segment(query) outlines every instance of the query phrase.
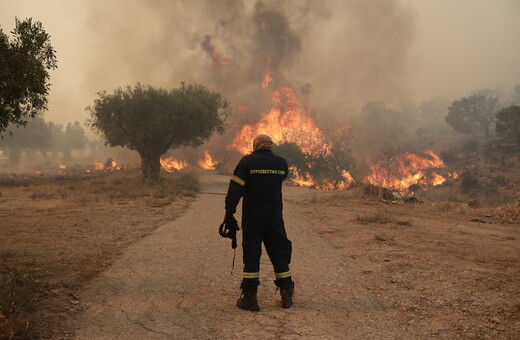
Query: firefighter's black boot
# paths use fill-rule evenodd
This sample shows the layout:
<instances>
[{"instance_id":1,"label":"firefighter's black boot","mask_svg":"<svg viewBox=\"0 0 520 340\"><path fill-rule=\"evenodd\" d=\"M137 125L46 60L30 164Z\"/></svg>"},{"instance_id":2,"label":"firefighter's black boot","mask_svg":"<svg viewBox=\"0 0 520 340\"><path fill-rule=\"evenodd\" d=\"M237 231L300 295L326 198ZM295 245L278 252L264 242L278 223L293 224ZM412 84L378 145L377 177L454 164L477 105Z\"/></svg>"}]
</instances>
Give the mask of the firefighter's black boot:
<instances>
[{"instance_id":1,"label":"firefighter's black boot","mask_svg":"<svg viewBox=\"0 0 520 340\"><path fill-rule=\"evenodd\" d=\"M294 282L291 280L284 280L282 281L275 281L276 287L277 285L280 289L281 300L281 304L283 308L290 308L293 304L294 286Z\"/></svg>"},{"instance_id":2,"label":"firefighter's black boot","mask_svg":"<svg viewBox=\"0 0 520 340\"><path fill-rule=\"evenodd\" d=\"M260 309L257 298L257 290L258 286L254 285L256 286L243 286L241 287L242 291L241 296L237 301L237 307L238 307L245 310L256 311L260 311Z\"/></svg>"}]
</instances>

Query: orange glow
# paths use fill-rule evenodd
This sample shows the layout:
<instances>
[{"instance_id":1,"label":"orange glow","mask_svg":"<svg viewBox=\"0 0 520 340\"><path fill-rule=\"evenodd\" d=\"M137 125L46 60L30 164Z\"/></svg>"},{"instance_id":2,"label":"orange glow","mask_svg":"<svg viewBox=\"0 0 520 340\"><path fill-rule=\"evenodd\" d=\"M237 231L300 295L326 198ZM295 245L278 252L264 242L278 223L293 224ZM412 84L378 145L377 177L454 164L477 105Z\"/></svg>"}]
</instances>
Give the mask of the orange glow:
<instances>
[{"instance_id":1,"label":"orange glow","mask_svg":"<svg viewBox=\"0 0 520 340\"><path fill-rule=\"evenodd\" d=\"M103 163L98 162L94 162L94 169L97 170L103 170L104 168L104 167Z\"/></svg>"},{"instance_id":2,"label":"orange glow","mask_svg":"<svg viewBox=\"0 0 520 340\"><path fill-rule=\"evenodd\" d=\"M220 56L218 49L213 45L211 41L211 37L208 35L206 35L204 40L202 44L203 49L208 53L212 60L215 66L232 65L232 62L229 60Z\"/></svg>"},{"instance_id":3,"label":"orange glow","mask_svg":"<svg viewBox=\"0 0 520 340\"><path fill-rule=\"evenodd\" d=\"M291 174L290 181L296 185L299 186L317 189L320 190L343 190L347 189L352 186L355 182L349 172L345 170L340 170L340 173L344 180L333 181L325 179L319 183L307 172L301 171L294 165L289 167L290 173Z\"/></svg>"},{"instance_id":4,"label":"orange glow","mask_svg":"<svg viewBox=\"0 0 520 340\"><path fill-rule=\"evenodd\" d=\"M198 160L198 164L202 169L207 170L215 170L217 165L220 163L213 160L208 150L205 150L204 153L204 158Z\"/></svg>"},{"instance_id":5,"label":"orange glow","mask_svg":"<svg viewBox=\"0 0 520 340\"><path fill-rule=\"evenodd\" d=\"M243 154L249 154L252 150L252 142L255 137L260 134L266 134L270 136L276 144L291 143L296 144L303 153L314 155L321 155L325 156L330 153L331 143L326 141L325 137L322 132L317 126L315 121L307 115L306 111L302 109L299 101L292 86L283 86L277 91L273 93L271 98L273 107L268 113L259 117L255 123L249 124L245 124L237 135L228 149L237 151Z\"/></svg>"},{"instance_id":6,"label":"orange glow","mask_svg":"<svg viewBox=\"0 0 520 340\"><path fill-rule=\"evenodd\" d=\"M188 165L187 161L186 160L182 161L173 159L175 158L169 157L170 158L160 159L161 167L166 171L170 173L175 172L173 171L181 170L187 167Z\"/></svg>"},{"instance_id":7,"label":"orange glow","mask_svg":"<svg viewBox=\"0 0 520 340\"><path fill-rule=\"evenodd\" d=\"M247 105L243 105L238 107L238 111L241 113L245 113L250 111L249 110L251 109L251 106Z\"/></svg>"},{"instance_id":8,"label":"orange glow","mask_svg":"<svg viewBox=\"0 0 520 340\"><path fill-rule=\"evenodd\" d=\"M447 178L431 170L434 169L444 168L445 165L441 158L430 150L421 151L424 156L417 155L409 152L402 153L389 159L381 160L377 163L370 166L370 173L365 179L366 182L378 186L400 191L406 191L412 185L417 184L425 188L443 184ZM453 174L448 174L448 178L457 178Z\"/></svg>"},{"instance_id":9,"label":"orange glow","mask_svg":"<svg viewBox=\"0 0 520 340\"><path fill-rule=\"evenodd\" d=\"M267 88L272 80L270 64L271 61L270 58L268 58L266 64L263 75L262 88Z\"/></svg>"}]
</instances>

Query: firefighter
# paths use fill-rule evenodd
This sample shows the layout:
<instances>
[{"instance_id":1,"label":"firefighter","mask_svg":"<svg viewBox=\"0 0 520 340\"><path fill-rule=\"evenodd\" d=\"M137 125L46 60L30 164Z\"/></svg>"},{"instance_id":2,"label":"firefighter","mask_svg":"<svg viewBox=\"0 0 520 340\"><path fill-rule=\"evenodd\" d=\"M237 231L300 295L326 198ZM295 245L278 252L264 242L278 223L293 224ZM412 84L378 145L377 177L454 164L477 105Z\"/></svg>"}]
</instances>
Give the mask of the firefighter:
<instances>
[{"instance_id":1,"label":"firefighter","mask_svg":"<svg viewBox=\"0 0 520 340\"><path fill-rule=\"evenodd\" d=\"M253 152L242 158L235 169L229 185L228 191L225 201L226 212L224 222L236 222L234 216L239 200L243 197L242 223L243 235L242 243L244 268L243 279L241 283L241 295L237 302L238 308L254 311L260 310L257 298L257 290L259 283L261 248L263 242L274 269L275 275L275 285L280 288L281 299L283 308L290 308L293 302L294 284L289 267L292 250L291 242L287 237L282 214L282 183L288 176L288 166L285 159L274 154L271 149L273 145L272 139L266 135L258 135L253 142Z\"/></svg>"}]
</instances>

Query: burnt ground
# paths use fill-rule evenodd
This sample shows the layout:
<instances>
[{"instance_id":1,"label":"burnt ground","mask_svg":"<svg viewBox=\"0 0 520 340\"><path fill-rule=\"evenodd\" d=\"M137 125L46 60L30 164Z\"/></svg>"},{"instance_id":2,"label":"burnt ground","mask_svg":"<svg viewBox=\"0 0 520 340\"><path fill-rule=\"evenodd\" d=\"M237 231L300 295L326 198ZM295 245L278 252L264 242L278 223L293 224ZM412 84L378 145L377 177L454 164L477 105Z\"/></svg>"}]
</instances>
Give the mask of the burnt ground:
<instances>
[{"instance_id":1,"label":"burnt ground","mask_svg":"<svg viewBox=\"0 0 520 340\"><path fill-rule=\"evenodd\" d=\"M334 193L291 187L284 187L286 225L294 246L293 269L296 283L295 307L286 311L279 308L270 265L265 255L263 259L259 296L262 312L254 313L238 310L234 305L239 293L241 251L237 250L237 262L233 276L229 274L232 255L228 240L221 240L216 231L222 217L226 176L208 175L203 178L203 192L194 200L189 196L169 202L162 197L134 198L123 195L110 194L96 201L95 196L42 197L41 191L30 188L2 189L0 216L9 222L0 244L3 257L16 266L36 269L42 281L55 282L40 298L32 318L36 333L42 338L115 339L224 339L228 338L389 339L516 339L520 331L520 245L519 224L511 217L503 218L497 209L472 209L463 204L444 203L408 205L363 197L360 188ZM511 206L508 211L516 212L517 206Z\"/></svg>"}]
</instances>

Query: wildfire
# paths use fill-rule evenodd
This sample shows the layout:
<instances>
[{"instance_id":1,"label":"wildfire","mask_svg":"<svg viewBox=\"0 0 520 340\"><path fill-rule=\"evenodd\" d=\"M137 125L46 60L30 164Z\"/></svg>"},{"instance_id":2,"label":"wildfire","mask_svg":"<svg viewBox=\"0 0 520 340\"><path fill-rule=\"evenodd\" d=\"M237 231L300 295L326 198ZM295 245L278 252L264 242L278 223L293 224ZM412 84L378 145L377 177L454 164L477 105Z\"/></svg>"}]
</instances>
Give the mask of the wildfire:
<instances>
[{"instance_id":1,"label":"wildfire","mask_svg":"<svg viewBox=\"0 0 520 340\"><path fill-rule=\"evenodd\" d=\"M217 164L218 166L219 162L214 161L209 153L208 149L207 151L206 149L204 152L204 158L198 160L198 164L202 169L207 170L215 170Z\"/></svg>"},{"instance_id":2,"label":"wildfire","mask_svg":"<svg viewBox=\"0 0 520 340\"><path fill-rule=\"evenodd\" d=\"M412 185L417 184L426 187L441 185L449 178L456 178L456 174L449 174L445 177L431 170L435 169L444 168L445 165L441 158L430 150L421 151L424 156L417 155L409 152L403 153L385 160L381 160L377 163L370 166L370 174L364 179L369 183L375 185L400 191L406 191Z\"/></svg>"},{"instance_id":3,"label":"wildfire","mask_svg":"<svg viewBox=\"0 0 520 340\"><path fill-rule=\"evenodd\" d=\"M262 88L267 88L272 80L270 64L271 60L268 57L264 71L263 76Z\"/></svg>"},{"instance_id":4,"label":"wildfire","mask_svg":"<svg viewBox=\"0 0 520 340\"><path fill-rule=\"evenodd\" d=\"M202 42L202 46L204 50L208 53L212 60L214 65L217 66L229 65L230 67L233 63L229 60L220 56L220 55L217 48L212 44L211 40L211 36L207 35L206 34L204 41Z\"/></svg>"},{"instance_id":5,"label":"wildfire","mask_svg":"<svg viewBox=\"0 0 520 340\"><path fill-rule=\"evenodd\" d=\"M112 158L110 158L104 163L94 161L93 166L94 164L94 170L97 171L101 171L108 172L115 171L126 170L126 165L120 166L118 166L116 160ZM87 172L91 172L89 171L87 170Z\"/></svg>"},{"instance_id":6,"label":"wildfire","mask_svg":"<svg viewBox=\"0 0 520 340\"><path fill-rule=\"evenodd\" d=\"M291 176L290 179L295 185L299 186L312 188L322 190L343 190L347 189L353 185L355 181L349 172L345 170L340 170L340 174L343 179L341 180L333 181L326 179L322 180L319 184L308 172L301 171L294 165L289 167L290 172Z\"/></svg>"},{"instance_id":7,"label":"wildfire","mask_svg":"<svg viewBox=\"0 0 520 340\"><path fill-rule=\"evenodd\" d=\"M103 170L104 168L104 164L99 162L94 162L94 169L100 171L98 170Z\"/></svg>"},{"instance_id":8,"label":"wildfire","mask_svg":"<svg viewBox=\"0 0 520 340\"><path fill-rule=\"evenodd\" d=\"M303 153L317 155L327 155L330 151L331 145L326 140L322 132L317 126L315 121L303 110L292 86L282 86L279 90L273 93L271 97L273 106L270 112L260 117L256 123L244 125L228 149L238 151L243 154L247 154L251 152L251 142L258 134L266 134L270 136L276 144L291 143L296 144Z\"/></svg>"},{"instance_id":9,"label":"wildfire","mask_svg":"<svg viewBox=\"0 0 520 340\"><path fill-rule=\"evenodd\" d=\"M188 165L187 161L176 160L171 157L169 157L164 159L160 159L161 167L166 171L170 173L175 172L173 171L181 170L187 167Z\"/></svg>"}]
</instances>

